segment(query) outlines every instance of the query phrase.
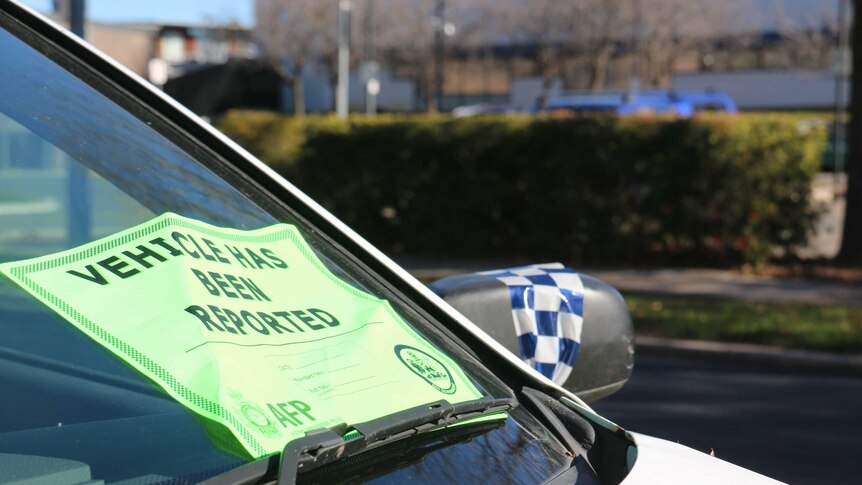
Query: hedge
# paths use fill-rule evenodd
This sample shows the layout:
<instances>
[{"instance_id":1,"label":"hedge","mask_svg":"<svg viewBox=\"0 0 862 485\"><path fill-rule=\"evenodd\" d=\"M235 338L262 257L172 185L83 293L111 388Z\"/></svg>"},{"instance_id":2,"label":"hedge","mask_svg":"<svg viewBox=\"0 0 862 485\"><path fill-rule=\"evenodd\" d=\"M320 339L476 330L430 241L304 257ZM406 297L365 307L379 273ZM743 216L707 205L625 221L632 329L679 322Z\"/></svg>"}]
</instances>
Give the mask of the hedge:
<instances>
[{"instance_id":1,"label":"hedge","mask_svg":"<svg viewBox=\"0 0 862 485\"><path fill-rule=\"evenodd\" d=\"M344 122L326 116L297 119L272 113L229 112L216 125L381 248L399 254L425 258L555 260L578 264L650 265L669 264L730 265L744 263L763 264L778 248L788 250L805 241L815 215L809 192L825 142L825 130L799 131L794 121L771 115L699 118L694 120L648 119L505 117L458 119L442 117L357 117Z\"/></svg>"}]
</instances>

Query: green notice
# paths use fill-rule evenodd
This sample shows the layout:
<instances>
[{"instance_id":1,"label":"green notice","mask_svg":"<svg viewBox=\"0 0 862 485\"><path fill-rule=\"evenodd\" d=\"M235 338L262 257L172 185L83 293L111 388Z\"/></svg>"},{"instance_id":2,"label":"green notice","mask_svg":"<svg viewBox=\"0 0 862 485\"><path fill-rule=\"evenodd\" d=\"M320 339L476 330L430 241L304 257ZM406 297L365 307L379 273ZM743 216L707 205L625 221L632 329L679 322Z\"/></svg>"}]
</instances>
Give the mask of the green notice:
<instances>
[{"instance_id":1,"label":"green notice","mask_svg":"<svg viewBox=\"0 0 862 485\"><path fill-rule=\"evenodd\" d=\"M482 397L460 367L406 324L387 302L359 290L336 277L319 260L294 226L281 224L250 231L221 228L169 213L143 224L80 247L52 255L0 265L0 271L65 318L69 322L164 388L168 393L188 408L229 428L253 457L281 451L285 444L313 429L366 421L443 398L454 404Z\"/></svg>"}]
</instances>

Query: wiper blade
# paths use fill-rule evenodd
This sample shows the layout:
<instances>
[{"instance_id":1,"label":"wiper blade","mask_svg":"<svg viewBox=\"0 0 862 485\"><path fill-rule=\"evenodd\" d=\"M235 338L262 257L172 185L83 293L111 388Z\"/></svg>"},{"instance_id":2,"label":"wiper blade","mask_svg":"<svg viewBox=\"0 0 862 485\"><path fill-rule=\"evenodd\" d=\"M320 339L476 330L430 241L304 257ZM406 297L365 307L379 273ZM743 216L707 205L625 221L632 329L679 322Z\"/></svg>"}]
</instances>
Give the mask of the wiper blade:
<instances>
[{"instance_id":1,"label":"wiper blade","mask_svg":"<svg viewBox=\"0 0 862 485\"><path fill-rule=\"evenodd\" d=\"M288 443L279 459L278 454L270 455L210 478L203 483L210 485L248 485L272 480L280 470L279 483L294 483L299 472L311 470L349 456L425 431L463 422L479 416L490 415L517 407L517 401L512 398L486 398L453 405L444 400L413 408L388 416L349 427L345 424L307 433L305 437Z\"/></svg>"},{"instance_id":2,"label":"wiper blade","mask_svg":"<svg viewBox=\"0 0 862 485\"><path fill-rule=\"evenodd\" d=\"M310 432L303 438L289 442L285 447L282 453L278 484L294 484L299 473L320 467L346 457L430 430L457 423L479 416L510 410L518 404L514 398L496 398L486 397L481 399L453 405L443 400L408 409L398 413L348 427L344 425ZM348 436L357 435L345 439L345 433L339 431L349 431Z\"/></svg>"}]
</instances>

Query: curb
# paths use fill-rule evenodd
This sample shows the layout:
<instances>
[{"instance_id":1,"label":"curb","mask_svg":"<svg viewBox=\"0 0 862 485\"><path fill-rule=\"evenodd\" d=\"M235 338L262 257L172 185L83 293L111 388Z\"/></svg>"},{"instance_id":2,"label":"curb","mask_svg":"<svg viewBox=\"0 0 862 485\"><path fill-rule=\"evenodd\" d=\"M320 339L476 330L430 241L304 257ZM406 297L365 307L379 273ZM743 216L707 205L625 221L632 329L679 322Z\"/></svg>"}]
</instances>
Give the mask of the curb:
<instances>
[{"instance_id":1,"label":"curb","mask_svg":"<svg viewBox=\"0 0 862 485\"><path fill-rule=\"evenodd\" d=\"M687 359L739 366L756 366L763 369L791 371L838 376L862 377L862 356L810 351L790 350L774 347L749 344L723 343L706 341L686 340L641 336L635 338L636 351L635 356L666 357Z\"/></svg>"}]
</instances>

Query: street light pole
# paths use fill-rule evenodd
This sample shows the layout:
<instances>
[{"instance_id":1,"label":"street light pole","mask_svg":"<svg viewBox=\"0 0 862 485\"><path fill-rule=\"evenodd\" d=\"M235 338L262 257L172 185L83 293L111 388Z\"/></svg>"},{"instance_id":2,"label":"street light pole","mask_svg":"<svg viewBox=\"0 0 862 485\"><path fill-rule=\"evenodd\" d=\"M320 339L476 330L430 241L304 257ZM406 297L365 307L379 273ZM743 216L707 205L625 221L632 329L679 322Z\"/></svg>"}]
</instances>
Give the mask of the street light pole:
<instances>
[{"instance_id":1,"label":"street light pole","mask_svg":"<svg viewBox=\"0 0 862 485\"><path fill-rule=\"evenodd\" d=\"M349 55L350 26L352 5L350 0L340 0L338 6L338 31L337 35L338 43L338 73L336 95L336 109L338 117L342 119L346 119L348 115L349 73Z\"/></svg>"},{"instance_id":2,"label":"street light pole","mask_svg":"<svg viewBox=\"0 0 862 485\"><path fill-rule=\"evenodd\" d=\"M366 10L364 16L365 44L364 48L365 52L366 64L371 72L366 82L366 114L370 116L375 116L377 111L377 95L379 91L379 83L376 66L374 43L374 34L373 19L374 15L373 0L366 0Z\"/></svg>"},{"instance_id":3,"label":"street light pole","mask_svg":"<svg viewBox=\"0 0 862 485\"><path fill-rule=\"evenodd\" d=\"M68 12L70 29L71 32L83 39L85 36L85 27L84 23L85 13L85 0L69 0Z\"/></svg>"},{"instance_id":4,"label":"street light pole","mask_svg":"<svg viewBox=\"0 0 862 485\"><path fill-rule=\"evenodd\" d=\"M444 81L444 61L445 17L445 0L436 0L433 23L434 31L434 94L430 99L431 104L430 111L435 112L439 111Z\"/></svg>"}]
</instances>

